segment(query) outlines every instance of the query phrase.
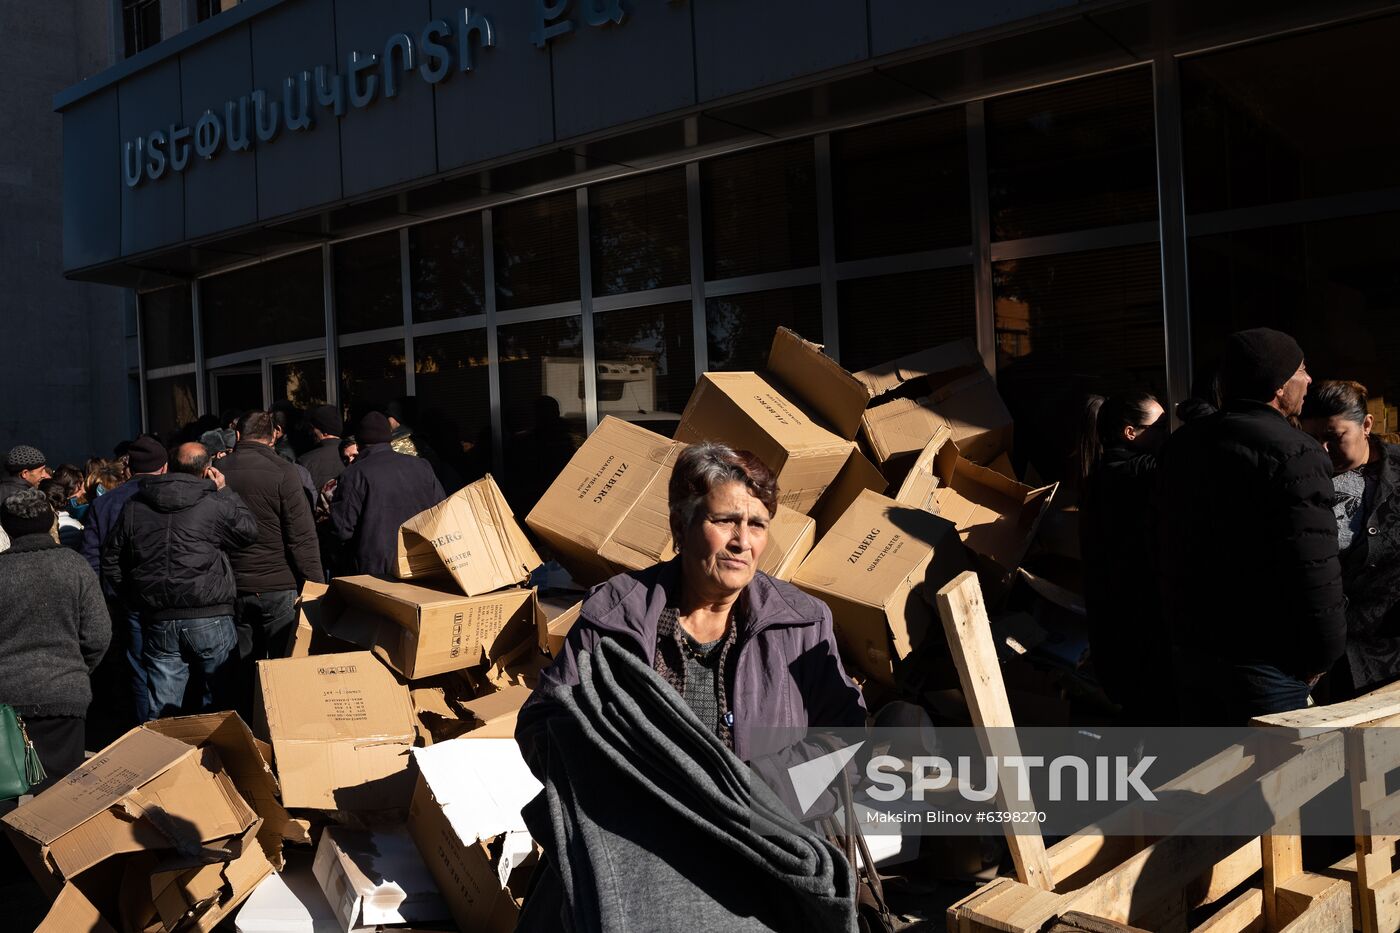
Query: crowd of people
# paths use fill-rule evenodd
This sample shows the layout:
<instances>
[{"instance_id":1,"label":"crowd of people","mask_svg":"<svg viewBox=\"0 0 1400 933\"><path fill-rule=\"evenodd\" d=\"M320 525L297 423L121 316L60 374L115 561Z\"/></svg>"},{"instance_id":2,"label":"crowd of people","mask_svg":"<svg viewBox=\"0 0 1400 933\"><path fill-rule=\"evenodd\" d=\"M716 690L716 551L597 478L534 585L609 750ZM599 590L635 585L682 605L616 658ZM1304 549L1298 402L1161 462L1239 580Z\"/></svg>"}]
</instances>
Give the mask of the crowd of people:
<instances>
[{"instance_id":1,"label":"crowd of people","mask_svg":"<svg viewBox=\"0 0 1400 933\"><path fill-rule=\"evenodd\" d=\"M1400 447L1375 438L1365 388L1354 382L1311 383L1301 346L1285 333L1257 328L1229 337L1214 398L1183 401L1175 433L1162 402L1145 393L1094 399L1082 444L1081 540L1093 671L1127 723L1142 725L1241 723L1253 716L1356 695L1400 677ZM0 497L0 696L23 717L52 780L81 761L94 672L105 657L133 722L215 708L252 714L255 661L285 655L301 585L346 573L391 573L399 526L456 487L392 415L370 410L347 435L339 410L325 405L293 424L285 411L256 411L189 425L173 438L141 437L120 447L114 458L50 467L43 452L24 444L7 451ZM731 748L743 748L770 675L736 661L751 631L732 620L795 612L815 629L828 669L840 672L826 607L754 571L777 493L770 472L746 452L699 444L676 467L671 494L677 561L595 591L563 656L545 677L568 683L579 646L602 637L655 646L651 662ZM800 697L793 709L821 706L844 723L861 704L854 690ZM812 648L804 641L769 653L776 658ZM109 712L118 699L99 688L99 703Z\"/></svg>"}]
</instances>

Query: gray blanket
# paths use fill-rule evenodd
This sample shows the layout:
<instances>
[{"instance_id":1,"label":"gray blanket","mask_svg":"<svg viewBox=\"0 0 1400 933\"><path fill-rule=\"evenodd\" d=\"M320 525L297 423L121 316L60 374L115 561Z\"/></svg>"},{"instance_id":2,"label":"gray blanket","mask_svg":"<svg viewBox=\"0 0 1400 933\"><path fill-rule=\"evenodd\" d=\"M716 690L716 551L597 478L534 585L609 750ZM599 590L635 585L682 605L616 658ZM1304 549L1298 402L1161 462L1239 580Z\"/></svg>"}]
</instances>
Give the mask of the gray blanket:
<instances>
[{"instance_id":1,"label":"gray blanket","mask_svg":"<svg viewBox=\"0 0 1400 933\"><path fill-rule=\"evenodd\" d=\"M628 651L605 638L594 652L579 655L579 685L550 691L543 792L523 811L528 827L546 851L546 862L525 907L518 930L644 931L856 930L853 872L843 856L820 835L794 821L770 789L697 719L674 689Z\"/></svg>"}]
</instances>

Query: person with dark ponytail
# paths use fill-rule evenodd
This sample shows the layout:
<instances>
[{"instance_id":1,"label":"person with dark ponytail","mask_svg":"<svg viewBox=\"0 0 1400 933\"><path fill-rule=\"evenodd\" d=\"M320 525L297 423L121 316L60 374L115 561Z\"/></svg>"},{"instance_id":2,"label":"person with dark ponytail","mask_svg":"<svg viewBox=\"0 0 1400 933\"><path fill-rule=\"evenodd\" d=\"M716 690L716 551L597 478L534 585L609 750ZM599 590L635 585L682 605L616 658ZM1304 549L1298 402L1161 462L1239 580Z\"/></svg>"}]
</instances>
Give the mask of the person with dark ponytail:
<instances>
[{"instance_id":1,"label":"person with dark ponytail","mask_svg":"<svg viewBox=\"0 0 1400 933\"><path fill-rule=\"evenodd\" d=\"M1162 405L1151 393L1139 392L1103 398L1093 395L1086 405L1086 420L1078 446L1085 491L1080 506L1080 536L1091 658L1096 676L1110 699L1121 706L1123 723L1146 726L1173 724L1175 711L1169 698L1171 681L1165 662L1170 647L1164 634L1151 551L1150 499L1156 476L1157 454L1166 438L1168 422Z\"/></svg>"},{"instance_id":2,"label":"person with dark ponytail","mask_svg":"<svg viewBox=\"0 0 1400 933\"><path fill-rule=\"evenodd\" d=\"M1356 696L1400 678L1400 445L1382 443L1372 435L1373 418L1368 412L1367 388L1354 381L1327 381L1314 386L1304 402L1301 418L1304 429L1322 445L1333 465L1334 511L1337 523L1343 590L1347 598L1347 633L1345 654L1330 677L1333 697L1339 699Z\"/></svg>"}]
</instances>

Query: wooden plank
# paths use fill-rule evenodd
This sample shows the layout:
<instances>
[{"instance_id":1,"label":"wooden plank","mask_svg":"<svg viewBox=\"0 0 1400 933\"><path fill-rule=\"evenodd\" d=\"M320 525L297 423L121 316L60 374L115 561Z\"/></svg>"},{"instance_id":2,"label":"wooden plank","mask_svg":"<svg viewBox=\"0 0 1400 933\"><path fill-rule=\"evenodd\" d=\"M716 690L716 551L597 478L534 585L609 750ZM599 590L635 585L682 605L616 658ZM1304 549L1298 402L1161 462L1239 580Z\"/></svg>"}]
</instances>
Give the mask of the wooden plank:
<instances>
[{"instance_id":1,"label":"wooden plank","mask_svg":"<svg viewBox=\"0 0 1400 933\"><path fill-rule=\"evenodd\" d=\"M1345 882L1335 881L1328 891L1313 901L1310 907L1299 917L1280 929L1279 933L1350 933L1352 922L1349 896Z\"/></svg>"},{"instance_id":2,"label":"wooden plank","mask_svg":"<svg viewBox=\"0 0 1400 933\"><path fill-rule=\"evenodd\" d=\"M1373 914L1378 929L1388 931L1400 930L1400 872L1393 872L1372 885L1371 892Z\"/></svg>"},{"instance_id":3,"label":"wooden plank","mask_svg":"<svg viewBox=\"0 0 1400 933\"><path fill-rule=\"evenodd\" d=\"M1263 905L1263 891L1258 888L1249 888L1195 929L1191 933L1260 933L1264 930Z\"/></svg>"},{"instance_id":4,"label":"wooden plank","mask_svg":"<svg viewBox=\"0 0 1400 933\"><path fill-rule=\"evenodd\" d=\"M1325 706L1318 706L1258 717L1251 720L1252 725L1290 730L1300 737L1358 726L1388 717L1400 716L1400 690L1392 686L1355 699Z\"/></svg>"},{"instance_id":5,"label":"wooden plank","mask_svg":"<svg viewBox=\"0 0 1400 933\"><path fill-rule=\"evenodd\" d=\"M1260 871L1262 866L1262 844L1260 838L1253 838L1229 856L1218 862L1200 878L1192 890L1189 900L1193 907L1215 903L1232 892L1251 877Z\"/></svg>"},{"instance_id":6,"label":"wooden plank","mask_svg":"<svg viewBox=\"0 0 1400 933\"><path fill-rule=\"evenodd\" d=\"M965 698L984 753L1003 762L1008 756L1020 756L1019 743L1014 733L1014 723L981 590L975 572L965 571L937 592L937 603L948 645L957 669ZM1007 822L1006 837L1018 879L1038 889L1053 890L1054 882L1043 839L1037 829L1032 832L1015 832L1013 823ZM1014 786L1015 774L1010 768L1001 767L998 772L998 800L1007 811L1034 811L1033 801L1015 802L1008 797L1007 788Z\"/></svg>"},{"instance_id":7,"label":"wooden plank","mask_svg":"<svg viewBox=\"0 0 1400 933\"><path fill-rule=\"evenodd\" d=\"M1270 925L1269 929L1279 929L1305 913L1321 898L1328 895L1334 885L1346 883L1335 878L1311 872L1302 872L1280 885L1277 890L1278 906L1278 927ZM1350 905L1350 892L1347 900Z\"/></svg>"},{"instance_id":8,"label":"wooden plank","mask_svg":"<svg viewBox=\"0 0 1400 933\"><path fill-rule=\"evenodd\" d=\"M947 915L947 928L952 933L1036 933L1061 910L1062 896L1034 888L1013 879L996 879L978 891L962 899L949 908Z\"/></svg>"},{"instance_id":9,"label":"wooden plank","mask_svg":"<svg viewBox=\"0 0 1400 933\"><path fill-rule=\"evenodd\" d=\"M1278 930L1288 921L1280 916L1278 901L1278 887L1303 872L1301 837L1298 814L1295 812L1279 822L1271 832L1261 838L1261 854L1263 874L1264 908L1266 924L1270 930Z\"/></svg>"},{"instance_id":10,"label":"wooden plank","mask_svg":"<svg viewBox=\"0 0 1400 933\"><path fill-rule=\"evenodd\" d=\"M1071 911L1056 918L1048 933L1148 933L1141 928L1129 926L1101 918L1093 917L1079 912Z\"/></svg>"}]
</instances>

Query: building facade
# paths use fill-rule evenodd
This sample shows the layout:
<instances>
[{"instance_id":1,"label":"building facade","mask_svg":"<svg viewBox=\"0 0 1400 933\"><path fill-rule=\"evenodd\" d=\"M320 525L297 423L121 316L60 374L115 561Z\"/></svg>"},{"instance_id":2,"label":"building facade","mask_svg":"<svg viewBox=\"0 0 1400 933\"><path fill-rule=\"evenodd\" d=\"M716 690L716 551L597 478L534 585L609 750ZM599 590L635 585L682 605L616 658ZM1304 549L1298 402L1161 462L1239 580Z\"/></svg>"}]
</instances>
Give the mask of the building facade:
<instances>
[{"instance_id":1,"label":"building facade","mask_svg":"<svg viewBox=\"0 0 1400 933\"><path fill-rule=\"evenodd\" d=\"M347 414L391 406L462 475L527 469L546 434L575 445L607 414L669 431L701 371L759 366L776 325L791 326L854 371L943 340L974 340L1017 419L1017 467L1059 478L1082 395L1148 388L1170 403L1205 391L1224 334L1263 323L1297 334L1316 377L1356 378L1393 403L1400 394L1400 178L1387 89L1400 87L1400 13L1392 3L1019 2L947 5L905 0L493 0L248 0L202 20L56 96L63 123L64 271L70 280L115 285L139 297L139 408L146 428L167 433L198 416L278 403L340 405Z\"/></svg>"}]
</instances>

